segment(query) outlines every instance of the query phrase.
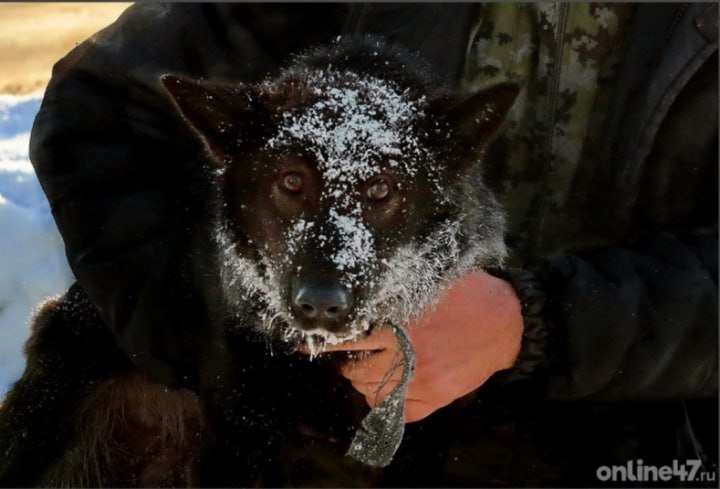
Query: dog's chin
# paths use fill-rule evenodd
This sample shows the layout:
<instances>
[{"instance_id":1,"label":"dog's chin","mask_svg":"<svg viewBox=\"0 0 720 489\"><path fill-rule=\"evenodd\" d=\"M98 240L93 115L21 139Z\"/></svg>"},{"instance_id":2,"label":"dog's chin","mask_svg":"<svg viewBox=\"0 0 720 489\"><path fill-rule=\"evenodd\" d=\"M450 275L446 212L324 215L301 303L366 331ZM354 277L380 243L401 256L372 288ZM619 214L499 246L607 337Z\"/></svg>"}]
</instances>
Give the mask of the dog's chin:
<instances>
[{"instance_id":1,"label":"dog's chin","mask_svg":"<svg viewBox=\"0 0 720 489\"><path fill-rule=\"evenodd\" d=\"M291 348L298 350L304 350L308 352L313 356L324 352L327 347L336 345L347 342L356 341L366 337L374 328L373 323L367 323L353 324L353 326L342 332L332 332L325 329L303 329L291 323L285 325L285 330L282 336L285 342L290 344Z\"/></svg>"}]
</instances>

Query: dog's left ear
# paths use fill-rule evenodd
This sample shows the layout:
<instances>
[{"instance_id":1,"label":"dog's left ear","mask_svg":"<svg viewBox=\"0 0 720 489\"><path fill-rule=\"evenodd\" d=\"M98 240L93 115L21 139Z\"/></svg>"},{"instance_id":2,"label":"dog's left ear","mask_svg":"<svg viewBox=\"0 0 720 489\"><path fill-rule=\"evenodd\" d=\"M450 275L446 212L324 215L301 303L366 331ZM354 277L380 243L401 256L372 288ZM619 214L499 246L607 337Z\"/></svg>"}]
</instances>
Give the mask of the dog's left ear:
<instances>
[{"instance_id":1,"label":"dog's left ear","mask_svg":"<svg viewBox=\"0 0 720 489\"><path fill-rule=\"evenodd\" d=\"M226 165L245 138L249 137L248 131L249 127L244 127L244 122L257 119L250 116L258 110L257 103L250 88L241 84L228 84L204 82L167 74L160 79L183 118L200 139L210 154L213 163L221 167Z\"/></svg>"},{"instance_id":2,"label":"dog's left ear","mask_svg":"<svg viewBox=\"0 0 720 489\"><path fill-rule=\"evenodd\" d=\"M499 131L509 110L512 106L520 90L518 85L511 83L501 83L477 92L454 104L447 111L445 117L455 135L461 142L469 147L474 148L485 146Z\"/></svg>"}]
</instances>

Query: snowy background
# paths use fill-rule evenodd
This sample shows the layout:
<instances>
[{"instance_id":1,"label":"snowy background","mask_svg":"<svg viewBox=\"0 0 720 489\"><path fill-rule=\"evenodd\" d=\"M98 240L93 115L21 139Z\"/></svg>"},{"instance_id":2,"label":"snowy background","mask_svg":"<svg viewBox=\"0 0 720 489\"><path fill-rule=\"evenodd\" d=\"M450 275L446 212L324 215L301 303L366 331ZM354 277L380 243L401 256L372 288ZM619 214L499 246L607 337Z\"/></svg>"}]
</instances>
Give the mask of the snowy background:
<instances>
[{"instance_id":1,"label":"snowy background","mask_svg":"<svg viewBox=\"0 0 720 489\"><path fill-rule=\"evenodd\" d=\"M0 401L11 384L20 377L24 368L23 346L29 335L28 321L34 308L45 298L64 292L73 279L66 262L62 242L57 232L44 195L38 183L28 158L29 133L54 63L94 33L111 24L131 3L57 2L20 2L0 3Z\"/></svg>"},{"instance_id":2,"label":"snowy background","mask_svg":"<svg viewBox=\"0 0 720 489\"><path fill-rule=\"evenodd\" d=\"M22 349L29 333L28 321L33 310L43 298L64 292L72 281L72 276L65 259L63 245L52 218L46 198L40 187L28 158L29 135L33 120L40 106L41 94L19 95L0 95L0 399L13 382L22 374L24 363Z\"/></svg>"}]
</instances>

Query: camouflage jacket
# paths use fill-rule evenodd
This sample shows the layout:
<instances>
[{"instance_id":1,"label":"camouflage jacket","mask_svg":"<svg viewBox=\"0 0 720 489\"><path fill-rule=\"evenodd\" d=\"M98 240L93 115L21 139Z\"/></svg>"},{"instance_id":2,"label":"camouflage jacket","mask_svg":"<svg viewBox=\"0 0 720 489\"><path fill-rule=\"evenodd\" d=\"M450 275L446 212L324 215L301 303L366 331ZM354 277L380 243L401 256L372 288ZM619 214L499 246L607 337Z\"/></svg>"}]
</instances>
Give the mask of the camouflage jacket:
<instances>
[{"instance_id":1,"label":"camouflage jacket","mask_svg":"<svg viewBox=\"0 0 720 489\"><path fill-rule=\"evenodd\" d=\"M616 406L529 403L527 410L510 408L512 422L500 415L493 434L514 440L513 455L498 455L497 446L477 441L484 433L463 434L466 449L485 461L484 478L498 465L496 483L545 484L557 475L556 484L592 484L592 460L609 456L626 461L644 452L646 457L700 458L710 470L717 467L717 438L705 434L717 430L717 371L718 161L717 6L712 4L668 4L501 3L477 5L416 6L416 30L409 26L411 13L398 7L364 7L364 25L379 25L377 30L413 44L448 74L448 81L473 89L508 80L522 84L523 91L509 118L507 131L486 156L486 173L496 186L509 213L512 263L534 271L513 281L523 302L527 325L523 351L538 350L546 362L546 382L537 392L544 399L624 400ZM643 404L642 399L690 399L708 396L714 400ZM484 400L494 397L487 386L476 394ZM459 463L455 469L469 475L471 464ZM397 18L409 21L402 28L391 24ZM463 47L462 59L450 55ZM459 30L469 33L465 46ZM557 456L568 465L548 461ZM456 30L446 26L454 17ZM525 391L519 402L529 401Z\"/></svg>"},{"instance_id":2,"label":"camouflage jacket","mask_svg":"<svg viewBox=\"0 0 720 489\"><path fill-rule=\"evenodd\" d=\"M358 6L358 28L380 33L416 48L447 73L448 82L476 90L504 80L519 83L523 90L510 115L506 133L486 162L490 179L496 182L510 216L511 227L508 239L517 266L553 254L629 242L658 233L714 227L718 214L709 211L718 190L711 184L714 159L707 152L717 126L716 110L702 111L690 137L678 136L689 143L684 149L686 162L703 161L705 165L685 175L648 175L656 178L641 183L647 157L659 144L656 135L671 106L701 65L710 73L716 50L716 10L709 4L638 5L617 3L600 4L543 2L538 4L505 3L474 5L423 5L412 9L395 6ZM713 87L705 87L703 103L714 108ZM687 205L676 204L701 199L695 218ZM659 180L687 181L671 191Z\"/></svg>"},{"instance_id":3,"label":"camouflage jacket","mask_svg":"<svg viewBox=\"0 0 720 489\"><path fill-rule=\"evenodd\" d=\"M546 319L571 334L575 319L567 309L577 300L591 317L610 307L622 320L618 323L623 331L615 340L643 327L635 322L634 288L624 292L629 303L624 307L612 292L614 282L591 276L609 274L621 281L653 282L671 280L672 268L667 268L668 277L652 277L667 258L657 256L656 246L677 246L676 254L699 257L705 266L687 285L700 296L715 291L716 263L717 221L717 7L710 4L631 5L625 4L526 4L506 3L479 5L416 5L414 15L399 6L363 6L361 26L372 25L395 40L410 43L447 72L449 82L476 89L501 81L515 81L524 88L510 115L507 131L486 156L486 173L496 186L509 213L510 229L508 236L513 265L542 270L543 285L559 308L548 307ZM628 264L637 260L654 262L646 272ZM715 325L712 299L702 321ZM570 382L589 390L590 379L573 378ZM452 31L449 19L454 19L467 36ZM604 254L602 267L586 255ZM601 384L614 376L608 369L602 377ZM679 304L671 295L659 302ZM716 338L715 328L708 326L708 334ZM402 26L393 23L397 18L408 21ZM589 345L582 355L592 359ZM438 49L443 34L448 41ZM463 57L448 55L459 50ZM708 354L717 359L716 349ZM694 270L693 258L687 265Z\"/></svg>"},{"instance_id":4,"label":"camouflage jacket","mask_svg":"<svg viewBox=\"0 0 720 489\"><path fill-rule=\"evenodd\" d=\"M589 161L596 153L601 129L607 115L607 104L621 57L625 50L624 36L632 10L629 4L535 3L531 4L485 4L479 7L479 19L473 29L462 84L473 90L504 81L516 82L523 88L509 116L505 136L486 163L489 175L497 181L506 209L512 217L512 227L507 238L516 255L541 255L567 247L568 235L574 235L575 244L588 236L579 230L588 216L574 212L578 206L578 180L583 179ZM604 206L600 200L593 205Z\"/></svg>"}]
</instances>

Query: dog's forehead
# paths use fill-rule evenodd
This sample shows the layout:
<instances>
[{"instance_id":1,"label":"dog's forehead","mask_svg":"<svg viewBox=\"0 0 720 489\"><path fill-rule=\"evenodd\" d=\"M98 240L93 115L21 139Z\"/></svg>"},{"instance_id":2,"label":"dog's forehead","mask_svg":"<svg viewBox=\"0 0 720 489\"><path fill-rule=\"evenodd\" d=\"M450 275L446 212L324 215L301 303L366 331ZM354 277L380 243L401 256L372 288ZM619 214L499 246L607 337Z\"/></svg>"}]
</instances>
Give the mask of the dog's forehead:
<instances>
[{"instance_id":1,"label":"dog's forehead","mask_svg":"<svg viewBox=\"0 0 720 489\"><path fill-rule=\"evenodd\" d=\"M363 182L387 169L392 169L394 173L413 177L423 163L423 146L419 133L419 124L425 116L423 109L424 98L411 98L409 89L403 89L390 81L349 72L338 73L326 70L317 70L307 74L302 81L312 96L308 102L283 113L273 135L266 144L269 149L280 149L298 146L313 157L326 185L341 187L352 186Z\"/></svg>"},{"instance_id":2,"label":"dog's forehead","mask_svg":"<svg viewBox=\"0 0 720 489\"><path fill-rule=\"evenodd\" d=\"M408 88L404 88L392 81L351 72L337 72L329 70L316 70L292 79L295 85L282 103L283 113L279 114L272 134L266 143L266 151L282 154L286 149L290 155L299 150L309 156L323 180L320 215L296 219L288 228L285 235L291 256L304 249L319 250L341 275L340 282L350 289L367 283L372 278L367 274L379 261L376 238L363 216L362 189L378 174L391 174L396 183L415 180L421 172L437 183L437 163L428 148L426 98ZM299 93L299 103L286 103Z\"/></svg>"}]
</instances>

